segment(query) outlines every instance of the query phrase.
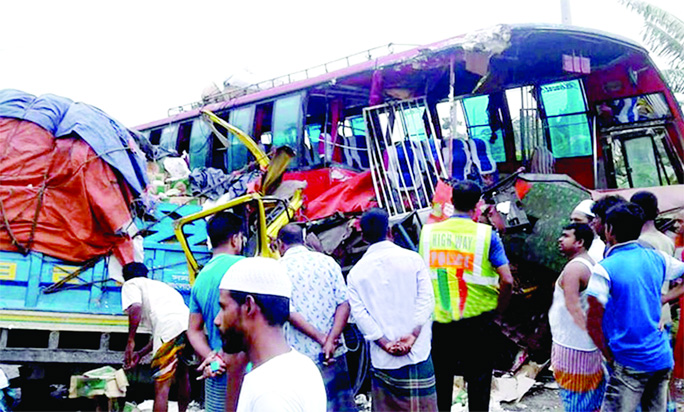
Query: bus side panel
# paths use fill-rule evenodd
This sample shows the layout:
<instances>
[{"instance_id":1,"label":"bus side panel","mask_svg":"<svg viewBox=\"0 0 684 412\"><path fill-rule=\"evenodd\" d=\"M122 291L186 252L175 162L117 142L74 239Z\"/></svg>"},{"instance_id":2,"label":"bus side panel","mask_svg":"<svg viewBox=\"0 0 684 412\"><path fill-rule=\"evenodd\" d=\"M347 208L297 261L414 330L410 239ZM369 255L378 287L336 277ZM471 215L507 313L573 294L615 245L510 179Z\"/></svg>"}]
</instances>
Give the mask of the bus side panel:
<instances>
[{"instance_id":1,"label":"bus side panel","mask_svg":"<svg viewBox=\"0 0 684 412\"><path fill-rule=\"evenodd\" d=\"M561 174L567 174L583 186L587 188L594 188L593 164L593 160L591 156L585 157L562 158L556 159L555 168L556 173Z\"/></svg>"}]
</instances>

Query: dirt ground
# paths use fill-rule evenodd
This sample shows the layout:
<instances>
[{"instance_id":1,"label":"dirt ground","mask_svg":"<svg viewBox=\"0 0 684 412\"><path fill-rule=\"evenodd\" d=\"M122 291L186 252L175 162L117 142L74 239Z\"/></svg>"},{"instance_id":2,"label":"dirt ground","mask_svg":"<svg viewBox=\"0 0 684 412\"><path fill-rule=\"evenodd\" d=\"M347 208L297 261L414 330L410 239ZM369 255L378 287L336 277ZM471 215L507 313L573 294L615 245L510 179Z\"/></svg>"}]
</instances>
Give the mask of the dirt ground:
<instances>
[{"instance_id":1,"label":"dirt ground","mask_svg":"<svg viewBox=\"0 0 684 412\"><path fill-rule=\"evenodd\" d=\"M545 387L544 383L532 387L529 392L525 394L519 402L514 402L508 403L504 402L500 403L501 410L506 411L542 411L563 412L563 407L558 393L558 389Z\"/></svg>"},{"instance_id":2,"label":"dirt ground","mask_svg":"<svg viewBox=\"0 0 684 412\"><path fill-rule=\"evenodd\" d=\"M557 386L549 376L541 376L537 383L525 394L519 402L513 402L509 403L503 402L500 403L500 409L495 405L490 408L490 412L497 411L524 411L528 412L545 411L562 412L563 408L558 391ZM676 408L677 412L684 412L684 382L677 383Z\"/></svg>"}]
</instances>

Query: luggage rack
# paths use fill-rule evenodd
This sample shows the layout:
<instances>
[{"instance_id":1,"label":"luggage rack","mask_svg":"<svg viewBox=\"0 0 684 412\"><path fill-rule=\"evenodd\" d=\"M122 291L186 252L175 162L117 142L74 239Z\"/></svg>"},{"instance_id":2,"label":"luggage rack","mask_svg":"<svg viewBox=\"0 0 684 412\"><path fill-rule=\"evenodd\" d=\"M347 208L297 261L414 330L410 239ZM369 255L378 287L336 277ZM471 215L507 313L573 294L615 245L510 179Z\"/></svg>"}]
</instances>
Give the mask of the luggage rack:
<instances>
[{"instance_id":1,"label":"luggage rack","mask_svg":"<svg viewBox=\"0 0 684 412\"><path fill-rule=\"evenodd\" d=\"M308 79L334 71L349 67L357 64L411 49L419 46L412 44L401 44L389 43L389 44L376 47L359 52L328 62L302 70L294 72L235 89L221 92L207 96L206 99L212 103L226 101L256 92L265 90L292 83L298 81ZM200 101L169 108L168 115L173 116L186 111L198 109L208 104L204 101Z\"/></svg>"}]
</instances>

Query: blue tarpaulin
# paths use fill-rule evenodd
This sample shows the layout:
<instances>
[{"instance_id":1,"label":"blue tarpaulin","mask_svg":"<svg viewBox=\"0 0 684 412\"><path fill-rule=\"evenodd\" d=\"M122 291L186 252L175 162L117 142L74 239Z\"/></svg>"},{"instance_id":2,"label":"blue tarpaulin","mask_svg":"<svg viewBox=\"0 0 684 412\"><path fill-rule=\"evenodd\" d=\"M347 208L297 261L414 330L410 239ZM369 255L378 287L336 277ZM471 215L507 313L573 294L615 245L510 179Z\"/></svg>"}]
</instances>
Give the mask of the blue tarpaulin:
<instances>
[{"instance_id":1,"label":"blue tarpaulin","mask_svg":"<svg viewBox=\"0 0 684 412\"><path fill-rule=\"evenodd\" d=\"M146 167L144 155L134 142L130 131L123 125L95 107L51 94L42 95L38 97L18 90L10 89L0 90L0 117L16 118L33 122L50 132L57 138L67 136L74 133L81 137L98 155L122 176L136 194L140 194L147 185Z\"/></svg>"}]
</instances>

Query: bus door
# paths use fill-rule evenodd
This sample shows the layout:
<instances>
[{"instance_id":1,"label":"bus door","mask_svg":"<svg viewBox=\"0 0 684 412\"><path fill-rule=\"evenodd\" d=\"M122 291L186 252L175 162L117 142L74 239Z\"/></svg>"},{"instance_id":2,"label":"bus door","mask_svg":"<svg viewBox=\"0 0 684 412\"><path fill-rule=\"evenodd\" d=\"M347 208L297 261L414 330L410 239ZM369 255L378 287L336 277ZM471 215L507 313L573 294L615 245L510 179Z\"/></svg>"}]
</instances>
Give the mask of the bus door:
<instances>
[{"instance_id":1,"label":"bus door","mask_svg":"<svg viewBox=\"0 0 684 412\"><path fill-rule=\"evenodd\" d=\"M588 109L583 84L580 79L573 79L539 86L539 93L542 109L541 113L548 147L552 154L555 162L555 172L568 175L585 187L592 188L596 186L597 177L595 163L596 148L588 113Z\"/></svg>"},{"instance_id":2,"label":"bus door","mask_svg":"<svg viewBox=\"0 0 684 412\"><path fill-rule=\"evenodd\" d=\"M506 100L508 105L514 137L515 157L515 161L527 164L532 158L534 153L541 148L548 150L539 108L537 102L536 88L533 86L524 86L506 90Z\"/></svg>"}]
</instances>

